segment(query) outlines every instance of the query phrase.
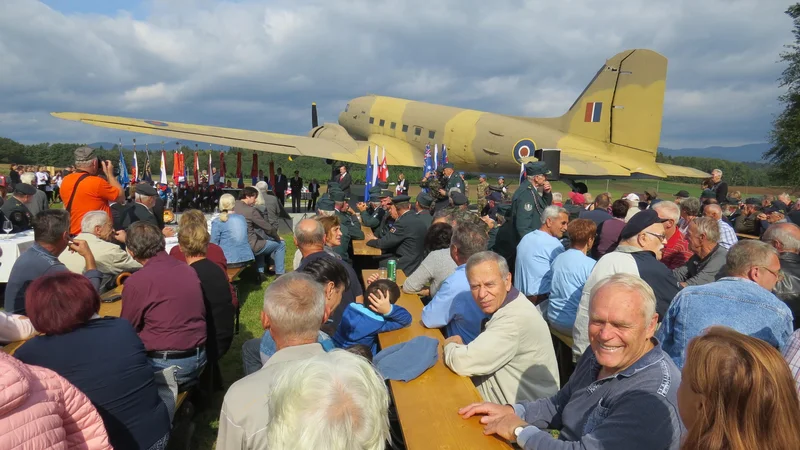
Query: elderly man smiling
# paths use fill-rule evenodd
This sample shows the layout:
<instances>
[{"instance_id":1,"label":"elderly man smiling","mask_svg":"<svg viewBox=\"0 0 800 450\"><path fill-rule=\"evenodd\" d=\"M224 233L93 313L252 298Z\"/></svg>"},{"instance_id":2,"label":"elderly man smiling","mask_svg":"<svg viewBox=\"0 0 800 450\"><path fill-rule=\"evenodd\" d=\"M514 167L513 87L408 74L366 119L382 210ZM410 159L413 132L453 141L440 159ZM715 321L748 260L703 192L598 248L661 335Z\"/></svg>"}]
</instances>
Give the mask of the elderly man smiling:
<instances>
[{"instance_id":1,"label":"elderly man smiling","mask_svg":"<svg viewBox=\"0 0 800 450\"><path fill-rule=\"evenodd\" d=\"M596 284L592 290L589 310L590 320L588 327L590 347L583 355L568 383L554 396L535 401L504 405L489 403L472 404L458 411L465 418L481 414L486 434L496 434L526 449L547 450L574 449L655 450L678 449L683 431L677 408L677 390L680 383L680 372L654 337L657 321L655 294L650 286L633 274L616 274ZM556 440L540 428L560 428L560 437Z\"/></svg>"}]
</instances>

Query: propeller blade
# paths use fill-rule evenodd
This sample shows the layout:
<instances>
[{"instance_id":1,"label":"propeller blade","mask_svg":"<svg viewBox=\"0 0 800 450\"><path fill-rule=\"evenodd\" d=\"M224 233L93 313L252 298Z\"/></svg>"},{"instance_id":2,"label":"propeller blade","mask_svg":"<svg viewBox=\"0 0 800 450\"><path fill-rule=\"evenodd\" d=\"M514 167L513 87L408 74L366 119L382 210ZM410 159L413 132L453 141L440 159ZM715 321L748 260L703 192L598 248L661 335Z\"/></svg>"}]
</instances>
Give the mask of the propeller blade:
<instances>
[{"instance_id":1,"label":"propeller blade","mask_svg":"<svg viewBox=\"0 0 800 450\"><path fill-rule=\"evenodd\" d=\"M318 126L318 122L317 109L316 103L312 103L312 128L316 128Z\"/></svg>"}]
</instances>

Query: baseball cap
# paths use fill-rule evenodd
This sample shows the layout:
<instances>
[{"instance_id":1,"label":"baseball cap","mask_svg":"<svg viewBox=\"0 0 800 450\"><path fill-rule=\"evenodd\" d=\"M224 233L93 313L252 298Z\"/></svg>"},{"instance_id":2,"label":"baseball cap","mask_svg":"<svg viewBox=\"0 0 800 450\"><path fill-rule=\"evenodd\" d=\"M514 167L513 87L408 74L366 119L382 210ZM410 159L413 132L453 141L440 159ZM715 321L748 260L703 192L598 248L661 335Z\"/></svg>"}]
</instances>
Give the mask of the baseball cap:
<instances>
[{"instance_id":1,"label":"baseball cap","mask_svg":"<svg viewBox=\"0 0 800 450\"><path fill-rule=\"evenodd\" d=\"M78 148L74 150L74 157L76 163L87 162L91 161L97 158L95 151L92 147L84 146Z\"/></svg>"},{"instance_id":2,"label":"baseball cap","mask_svg":"<svg viewBox=\"0 0 800 450\"><path fill-rule=\"evenodd\" d=\"M629 193L628 195L624 197L624 199L630 201L635 202L639 202L640 200L639 196L637 194L633 193Z\"/></svg>"},{"instance_id":3,"label":"baseball cap","mask_svg":"<svg viewBox=\"0 0 800 450\"><path fill-rule=\"evenodd\" d=\"M620 234L620 239L624 240L637 235L650 226L657 223L662 223L669 219L661 219L656 211L651 209L648 209L637 213L633 216L631 218L622 230Z\"/></svg>"},{"instance_id":4,"label":"baseball cap","mask_svg":"<svg viewBox=\"0 0 800 450\"><path fill-rule=\"evenodd\" d=\"M685 190L680 190L673 196L680 198L686 198L690 197L690 194Z\"/></svg>"},{"instance_id":5,"label":"baseball cap","mask_svg":"<svg viewBox=\"0 0 800 450\"><path fill-rule=\"evenodd\" d=\"M585 204L585 199L584 195L578 192L571 192L568 194L570 199L571 199L573 204L577 205L581 205Z\"/></svg>"}]
</instances>

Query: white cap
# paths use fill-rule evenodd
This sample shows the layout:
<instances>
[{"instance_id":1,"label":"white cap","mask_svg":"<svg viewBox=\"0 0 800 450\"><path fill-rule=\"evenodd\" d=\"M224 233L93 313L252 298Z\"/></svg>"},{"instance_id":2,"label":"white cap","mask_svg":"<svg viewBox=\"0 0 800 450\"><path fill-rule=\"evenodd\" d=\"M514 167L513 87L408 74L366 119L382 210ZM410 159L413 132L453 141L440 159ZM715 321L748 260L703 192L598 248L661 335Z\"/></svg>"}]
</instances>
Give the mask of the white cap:
<instances>
[{"instance_id":1,"label":"white cap","mask_svg":"<svg viewBox=\"0 0 800 450\"><path fill-rule=\"evenodd\" d=\"M639 202L640 200L638 195L634 193L629 193L625 198L626 200L634 202Z\"/></svg>"}]
</instances>

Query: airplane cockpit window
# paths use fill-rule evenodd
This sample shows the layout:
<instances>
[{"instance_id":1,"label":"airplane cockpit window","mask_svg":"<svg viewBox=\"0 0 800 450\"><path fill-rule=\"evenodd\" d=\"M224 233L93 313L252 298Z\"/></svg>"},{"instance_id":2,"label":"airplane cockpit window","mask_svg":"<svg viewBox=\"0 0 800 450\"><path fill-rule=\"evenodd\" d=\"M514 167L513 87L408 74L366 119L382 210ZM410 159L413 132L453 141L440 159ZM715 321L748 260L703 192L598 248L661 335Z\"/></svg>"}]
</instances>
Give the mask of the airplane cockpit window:
<instances>
[{"instance_id":1,"label":"airplane cockpit window","mask_svg":"<svg viewBox=\"0 0 800 450\"><path fill-rule=\"evenodd\" d=\"M420 136L421 134L422 128L420 127L416 127L415 130L415 134L416 136Z\"/></svg>"},{"instance_id":2,"label":"airplane cockpit window","mask_svg":"<svg viewBox=\"0 0 800 450\"><path fill-rule=\"evenodd\" d=\"M344 112L348 112L349 108L350 104L349 106L349 103L348 103L345 108Z\"/></svg>"},{"instance_id":3,"label":"airplane cockpit window","mask_svg":"<svg viewBox=\"0 0 800 450\"><path fill-rule=\"evenodd\" d=\"M429 139L434 139L435 133L437 132L433 131L429 131Z\"/></svg>"},{"instance_id":4,"label":"airplane cockpit window","mask_svg":"<svg viewBox=\"0 0 800 450\"><path fill-rule=\"evenodd\" d=\"M390 129L395 130L396 128L396 122L391 122L390 127Z\"/></svg>"},{"instance_id":5,"label":"airplane cockpit window","mask_svg":"<svg viewBox=\"0 0 800 450\"><path fill-rule=\"evenodd\" d=\"M404 132L404 133L408 131L408 125L403 125L402 128L402 132Z\"/></svg>"},{"instance_id":6,"label":"airplane cockpit window","mask_svg":"<svg viewBox=\"0 0 800 450\"><path fill-rule=\"evenodd\" d=\"M379 122L379 126L383 127L385 124L385 120L383 119L382 118Z\"/></svg>"},{"instance_id":7,"label":"airplane cockpit window","mask_svg":"<svg viewBox=\"0 0 800 450\"><path fill-rule=\"evenodd\" d=\"M369 120L369 124L374 124L374 117L370 117Z\"/></svg>"}]
</instances>

